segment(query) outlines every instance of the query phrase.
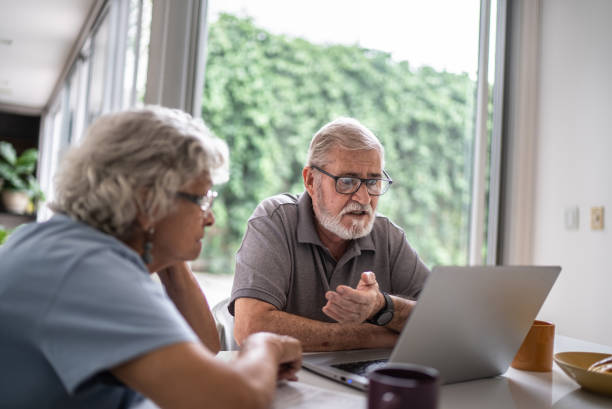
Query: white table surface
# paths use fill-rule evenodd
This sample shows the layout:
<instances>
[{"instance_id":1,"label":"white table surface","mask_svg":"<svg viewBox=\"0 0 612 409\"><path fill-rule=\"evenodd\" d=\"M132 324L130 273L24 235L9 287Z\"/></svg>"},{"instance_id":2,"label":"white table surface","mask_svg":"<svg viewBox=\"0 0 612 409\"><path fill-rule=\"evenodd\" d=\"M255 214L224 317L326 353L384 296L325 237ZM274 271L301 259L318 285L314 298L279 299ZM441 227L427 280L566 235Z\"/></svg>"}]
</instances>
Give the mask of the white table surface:
<instances>
[{"instance_id":1,"label":"white table surface","mask_svg":"<svg viewBox=\"0 0 612 409\"><path fill-rule=\"evenodd\" d=\"M604 409L612 409L612 398L583 390L554 363L552 372L528 372L509 368L505 374L497 377L442 386L441 391L439 409ZM272 409L324 409L328 408L341 409L365 409L367 405L367 397L365 393L342 384L322 377L304 369L298 372L299 381L280 385ZM601 345L563 336L555 336L555 352L578 351L612 353L612 346ZM233 351L223 351L218 354L218 359L229 361L237 353ZM138 409L154 409L155 405L148 401L138 405Z\"/></svg>"},{"instance_id":2,"label":"white table surface","mask_svg":"<svg viewBox=\"0 0 612 409\"><path fill-rule=\"evenodd\" d=\"M612 397L596 394L583 390L554 363L552 372L528 372L509 368L505 374L497 377L442 386L439 409L476 409L480 408L505 409L570 409L612 408ZM334 392L341 396L351 395L358 399L355 407L367 408L366 394L355 389L325 378L303 369L298 374L299 384L321 388L329 392ZM612 347L583 341L563 336L555 336L555 352L578 351L612 353ZM302 401L293 399L288 403L278 398L274 405L274 409L295 408L306 408L319 409L319 406L310 405L306 395ZM218 358L226 360L231 359L232 352L222 351ZM330 407L343 407L331 404Z\"/></svg>"}]
</instances>

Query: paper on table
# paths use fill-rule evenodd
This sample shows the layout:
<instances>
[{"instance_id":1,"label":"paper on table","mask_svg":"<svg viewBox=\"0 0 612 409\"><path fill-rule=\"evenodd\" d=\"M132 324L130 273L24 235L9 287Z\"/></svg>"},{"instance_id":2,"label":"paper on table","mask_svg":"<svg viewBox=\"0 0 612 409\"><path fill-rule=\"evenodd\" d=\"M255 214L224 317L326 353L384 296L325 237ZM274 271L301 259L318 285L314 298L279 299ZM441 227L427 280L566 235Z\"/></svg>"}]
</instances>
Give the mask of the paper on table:
<instances>
[{"instance_id":1,"label":"paper on table","mask_svg":"<svg viewBox=\"0 0 612 409\"><path fill-rule=\"evenodd\" d=\"M300 382L283 382L278 385L275 398L272 407L274 409L311 409L315 408L320 409L357 408L366 408L366 396L357 396L341 392L333 391L313 386Z\"/></svg>"}]
</instances>

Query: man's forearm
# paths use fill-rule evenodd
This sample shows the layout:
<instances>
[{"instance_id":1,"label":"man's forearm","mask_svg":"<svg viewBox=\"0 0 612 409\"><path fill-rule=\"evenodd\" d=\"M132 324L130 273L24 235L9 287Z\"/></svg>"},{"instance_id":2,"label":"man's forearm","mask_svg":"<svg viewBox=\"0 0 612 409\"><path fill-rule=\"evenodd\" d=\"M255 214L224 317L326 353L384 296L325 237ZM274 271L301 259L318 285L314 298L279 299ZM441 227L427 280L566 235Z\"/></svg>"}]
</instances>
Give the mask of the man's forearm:
<instances>
[{"instance_id":1,"label":"man's forearm","mask_svg":"<svg viewBox=\"0 0 612 409\"><path fill-rule=\"evenodd\" d=\"M397 339L397 334L385 328L366 323L362 324L350 324L328 323L309 319L277 310L271 310L261 314L247 318L249 322L244 327L243 335L238 330L236 334L239 342L248 335L260 331L266 331L284 335L289 335L298 339L302 342L303 350L308 352L358 349L371 348L393 348Z\"/></svg>"}]
</instances>

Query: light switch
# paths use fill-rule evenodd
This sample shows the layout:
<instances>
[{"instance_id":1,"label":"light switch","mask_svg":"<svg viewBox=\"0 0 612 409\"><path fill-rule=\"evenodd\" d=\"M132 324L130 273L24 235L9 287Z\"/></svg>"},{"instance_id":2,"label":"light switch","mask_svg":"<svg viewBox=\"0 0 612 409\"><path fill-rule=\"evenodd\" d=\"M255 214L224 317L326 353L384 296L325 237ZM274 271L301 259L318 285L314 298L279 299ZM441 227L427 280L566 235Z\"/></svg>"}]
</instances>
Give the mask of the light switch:
<instances>
[{"instance_id":1,"label":"light switch","mask_svg":"<svg viewBox=\"0 0 612 409\"><path fill-rule=\"evenodd\" d=\"M602 206L598 207L592 207L591 210L591 229L594 230L603 230L604 226L604 208L605 207Z\"/></svg>"},{"instance_id":2,"label":"light switch","mask_svg":"<svg viewBox=\"0 0 612 409\"><path fill-rule=\"evenodd\" d=\"M577 230L579 226L579 207L575 206L565 208L565 228L568 230Z\"/></svg>"}]
</instances>

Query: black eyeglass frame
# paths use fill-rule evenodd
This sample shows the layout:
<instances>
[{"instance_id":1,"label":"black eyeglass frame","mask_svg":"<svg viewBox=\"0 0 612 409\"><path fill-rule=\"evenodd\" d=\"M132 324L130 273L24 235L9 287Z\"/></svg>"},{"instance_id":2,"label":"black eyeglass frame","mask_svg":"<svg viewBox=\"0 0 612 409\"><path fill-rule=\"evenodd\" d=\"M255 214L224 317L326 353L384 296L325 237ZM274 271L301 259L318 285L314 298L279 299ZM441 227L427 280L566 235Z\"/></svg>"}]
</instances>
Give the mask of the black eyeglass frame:
<instances>
[{"instance_id":1,"label":"black eyeglass frame","mask_svg":"<svg viewBox=\"0 0 612 409\"><path fill-rule=\"evenodd\" d=\"M184 192L177 192L176 196L187 200L199 206L202 211L206 213L212 209L212 205L214 200L218 195L217 191L210 190L204 195L196 195Z\"/></svg>"},{"instance_id":2,"label":"black eyeglass frame","mask_svg":"<svg viewBox=\"0 0 612 409\"><path fill-rule=\"evenodd\" d=\"M340 194L351 195L357 192L360 188L363 183L366 182L365 186L367 191L370 196L381 196L385 194L388 190L393 182L389 174L383 169L383 174L386 178L363 178L348 176L337 176L330 173L315 165L311 165L310 167L317 170L322 173L334 179L336 192ZM338 180L343 178L348 179L359 180L359 183L356 187L352 192L340 192L338 189ZM385 189L379 193L373 193L369 191L368 184L369 181L381 181L388 182Z\"/></svg>"}]
</instances>

